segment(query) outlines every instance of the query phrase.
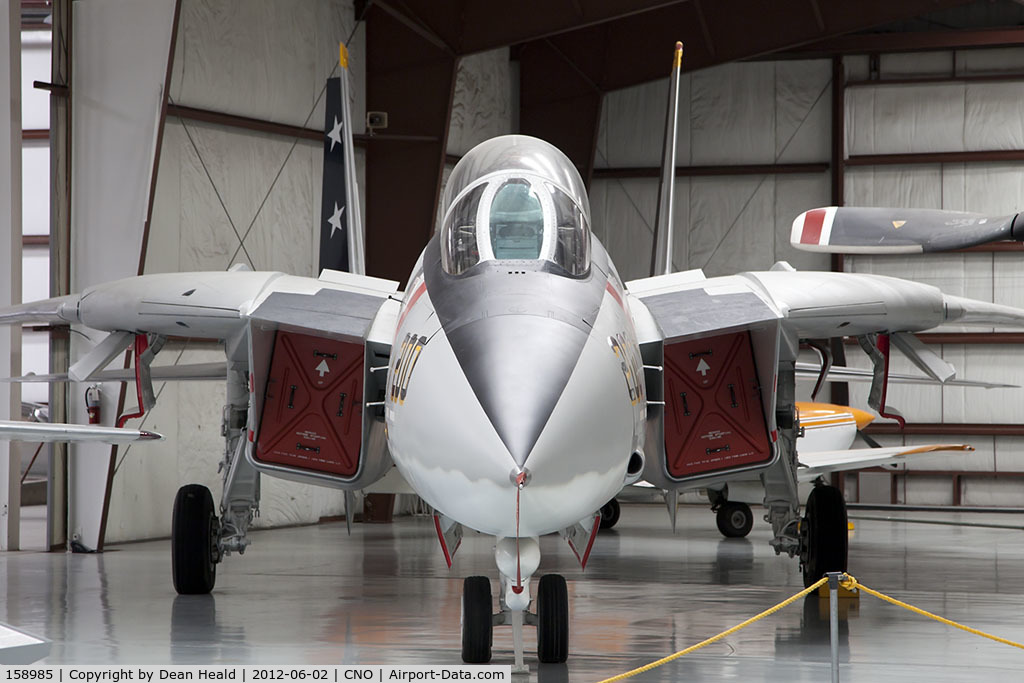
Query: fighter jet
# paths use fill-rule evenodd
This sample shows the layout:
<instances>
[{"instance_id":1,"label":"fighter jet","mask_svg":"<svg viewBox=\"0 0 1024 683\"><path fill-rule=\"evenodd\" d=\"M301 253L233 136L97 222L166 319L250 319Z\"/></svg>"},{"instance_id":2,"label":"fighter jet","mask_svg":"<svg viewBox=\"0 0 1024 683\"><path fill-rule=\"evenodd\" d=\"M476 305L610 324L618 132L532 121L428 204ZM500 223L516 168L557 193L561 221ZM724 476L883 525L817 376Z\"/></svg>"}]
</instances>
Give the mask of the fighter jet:
<instances>
[{"instance_id":1,"label":"fighter jet","mask_svg":"<svg viewBox=\"0 0 1024 683\"><path fill-rule=\"evenodd\" d=\"M493 624L512 625L516 666L524 666L523 626L536 625L538 660L563 663L569 654L569 615L566 580L550 573L532 582L540 563L539 536L559 532L585 566L599 525L598 510L624 486L643 478L664 490L715 487L734 479L761 479L774 550L800 559L806 584L847 565L846 512L841 492L824 484L813 488L801 517L795 444L801 425L793 402L799 341L856 336L873 358L876 409L886 415L884 396L890 340L944 378L952 370L911 336L946 323L1024 324L1024 310L944 294L933 286L863 273L797 272L781 263L770 271L707 278L699 271L665 274L624 283L592 228L586 186L569 158L547 142L519 134L484 141L459 160L445 188L441 229L429 240L401 293L397 282L326 269L318 278L242 270L145 275L98 285L77 294L0 309L0 322L83 326L109 334L70 368L69 380L94 380L113 357L131 347L140 414L155 405L153 359L169 336L222 339L226 355L227 397L223 418L223 488L218 506L207 488L188 484L177 493L172 520L172 564L175 589L182 594L212 591L219 562L250 545L247 531L259 505L260 478L265 474L349 491L362 490L395 468L435 511L435 529L449 566L466 527L495 537L497 613L489 577L467 577L462 600L462 657L467 663L490 661ZM846 209L800 216L799 243L808 243L819 215L836 224ZM900 231L901 237L950 236L956 229L929 218L932 230Z\"/></svg>"}]
</instances>

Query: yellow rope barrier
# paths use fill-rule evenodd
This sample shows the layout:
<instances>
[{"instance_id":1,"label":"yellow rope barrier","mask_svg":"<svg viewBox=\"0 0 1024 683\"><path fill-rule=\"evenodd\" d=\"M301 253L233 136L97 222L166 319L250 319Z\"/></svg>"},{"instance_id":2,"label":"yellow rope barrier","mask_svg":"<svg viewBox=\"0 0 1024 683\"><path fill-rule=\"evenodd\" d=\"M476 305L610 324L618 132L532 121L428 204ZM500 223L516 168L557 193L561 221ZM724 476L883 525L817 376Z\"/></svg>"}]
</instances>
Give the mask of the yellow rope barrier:
<instances>
[{"instance_id":1,"label":"yellow rope barrier","mask_svg":"<svg viewBox=\"0 0 1024 683\"><path fill-rule=\"evenodd\" d=\"M845 579L840 582L843 587L849 590L855 587L882 600L942 623L985 638L1024 650L1024 644L1019 643L980 631L926 611L893 598L867 587L860 583L853 577L847 574Z\"/></svg>"},{"instance_id":2,"label":"yellow rope barrier","mask_svg":"<svg viewBox=\"0 0 1024 683\"><path fill-rule=\"evenodd\" d=\"M786 607L816 590L827 582L827 578L823 578L807 588L769 609L719 634L671 655L619 675L601 681L598 683L612 683L632 677L650 670L672 661L722 639Z\"/></svg>"},{"instance_id":3,"label":"yellow rope barrier","mask_svg":"<svg viewBox=\"0 0 1024 683\"><path fill-rule=\"evenodd\" d=\"M720 640L784 608L816 590L828 582L827 576L784 601L761 613L721 633L673 654L643 666L601 681L598 683L614 683L640 674L675 660ZM865 586L857 581L855 577L845 573L839 583L844 588L848 590L858 589L882 600L942 623L991 640L1018 648L1024 649L1024 644L1005 639L958 623L895 599Z\"/></svg>"}]
</instances>

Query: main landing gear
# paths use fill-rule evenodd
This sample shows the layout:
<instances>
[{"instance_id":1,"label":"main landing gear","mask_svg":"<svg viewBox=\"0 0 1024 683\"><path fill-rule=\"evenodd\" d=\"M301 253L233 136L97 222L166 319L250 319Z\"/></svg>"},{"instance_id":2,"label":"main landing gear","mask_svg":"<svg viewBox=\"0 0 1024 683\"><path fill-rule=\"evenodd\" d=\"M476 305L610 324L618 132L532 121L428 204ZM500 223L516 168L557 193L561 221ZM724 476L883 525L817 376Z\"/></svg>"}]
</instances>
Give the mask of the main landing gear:
<instances>
[{"instance_id":1,"label":"main landing gear","mask_svg":"<svg viewBox=\"0 0 1024 683\"><path fill-rule=\"evenodd\" d=\"M569 617L567 584L563 575L551 574L542 576L537 585L536 600L530 600L530 577L539 565L540 557L538 539L529 537L517 539L504 537L498 540L495 551L500 575L499 611L492 614L491 584L487 577L477 576L465 578L462 601L462 657L464 662L478 664L490 662L492 655L493 625L512 625L515 656L514 674L529 671L524 662L522 629L524 625L537 626L537 656L541 663L564 663L568 656ZM530 605L535 606L535 612L528 612Z\"/></svg>"},{"instance_id":2,"label":"main landing gear","mask_svg":"<svg viewBox=\"0 0 1024 683\"><path fill-rule=\"evenodd\" d=\"M800 558L805 588L810 586L829 572L843 572L847 571L848 549L848 522L845 502L841 491L835 487L824 485L817 485L809 495L800 527Z\"/></svg>"},{"instance_id":3,"label":"main landing gear","mask_svg":"<svg viewBox=\"0 0 1024 683\"><path fill-rule=\"evenodd\" d=\"M716 511L716 520L719 531L727 538L741 538L747 536L752 529L753 521L753 514L750 506L745 503L732 501L728 501L721 504Z\"/></svg>"},{"instance_id":4,"label":"main landing gear","mask_svg":"<svg viewBox=\"0 0 1024 683\"><path fill-rule=\"evenodd\" d=\"M600 508L600 513L601 517L600 524L600 529L609 529L615 526L619 519L620 515L620 503L614 498Z\"/></svg>"},{"instance_id":5,"label":"main landing gear","mask_svg":"<svg viewBox=\"0 0 1024 683\"><path fill-rule=\"evenodd\" d=\"M179 594L207 594L213 589L216 578L216 564L221 560L219 547L220 525L215 512L213 498L208 487L196 484L190 484L180 488L175 498L172 522L172 571L174 587Z\"/></svg>"}]
</instances>

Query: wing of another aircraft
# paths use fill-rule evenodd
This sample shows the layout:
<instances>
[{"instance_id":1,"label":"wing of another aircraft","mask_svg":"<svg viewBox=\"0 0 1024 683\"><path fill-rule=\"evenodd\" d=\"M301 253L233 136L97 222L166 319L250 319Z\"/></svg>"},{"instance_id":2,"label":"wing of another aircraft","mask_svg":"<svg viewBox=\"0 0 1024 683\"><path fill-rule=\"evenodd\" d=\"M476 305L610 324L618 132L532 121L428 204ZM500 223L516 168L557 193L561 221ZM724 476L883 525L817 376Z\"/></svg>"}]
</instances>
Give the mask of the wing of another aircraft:
<instances>
[{"instance_id":1,"label":"wing of another aircraft","mask_svg":"<svg viewBox=\"0 0 1024 683\"><path fill-rule=\"evenodd\" d=\"M901 463L913 456L939 452L974 452L974 447L964 444L932 444L932 445L888 447L805 453L798 453L799 464L798 474L800 481L811 481L822 475L834 472Z\"/></svg>"},{"instance_id":2,"label":"wing of another aircraft","mask_svg":"<svg viewBox=\"0 0 1024 683\"><path fill-rule=\"evenodd\" d=\"M1024 223L1017 214L995 217L982 214L943 210L858 207L825 207L805 211L793 221L790 243L798 249L818 252L864 254L938 252L965 248L1000 240L1024 241Z\"/></svg>"},{"instance_id":3,"label":"wing of another aircraft","mask_svg":"<svg viewBox=\"0 0 1024 683\"><path fill-rule=\"evenodd\" d=\"M952 379L945 382L940 382L928 376L896 373L890 373L888 377L890 383L903 384L915 384L945 386L957 386L983 388L1015 388L1016 385L961 379ZM870 368L846 367L838 367L834 366L829 369L824 382L854 382L869 383L873 381L873 372ZM796 366L797 379L812 381L818 378L821 369L819 364L797 361Z\"/></svg>"},{"instance_id":4,"label":"wing of another aircraft","mask_svg":"<svg viewBox=\"0 0 1024 683\"><path fill-rule=\"evenodd\" d=\"M36 442L60 442L71 441L80 442L87 441L117 444L141 441L164 440L161 434L145 430L123 429L98 425L85 425L42 423L11 421L0 421L0 440Z\"/></svg>"}]
</instances>

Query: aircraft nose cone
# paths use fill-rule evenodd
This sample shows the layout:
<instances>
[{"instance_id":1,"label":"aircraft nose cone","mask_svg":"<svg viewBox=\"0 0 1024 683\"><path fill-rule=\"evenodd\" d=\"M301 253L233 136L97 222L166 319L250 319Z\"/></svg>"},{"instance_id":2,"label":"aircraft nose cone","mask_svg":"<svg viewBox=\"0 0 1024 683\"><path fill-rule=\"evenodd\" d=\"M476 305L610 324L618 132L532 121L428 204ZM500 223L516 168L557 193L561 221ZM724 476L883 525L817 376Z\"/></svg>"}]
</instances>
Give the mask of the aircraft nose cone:
<instances>
[{"instance_id":1,"label":"aircraft nose cone","mask_svg":"<svg viewBox=\"0 0 1024 683\"><path fill-rule=\"evenodd\" d=\"M587 339L585 332L569 324L550 318L531 315L503 315L476 320L448 332L448 339L461 367L479 402L499 436L518 465L522 467L544 428L576 365Z\"/></svg>"}]
</instances>

